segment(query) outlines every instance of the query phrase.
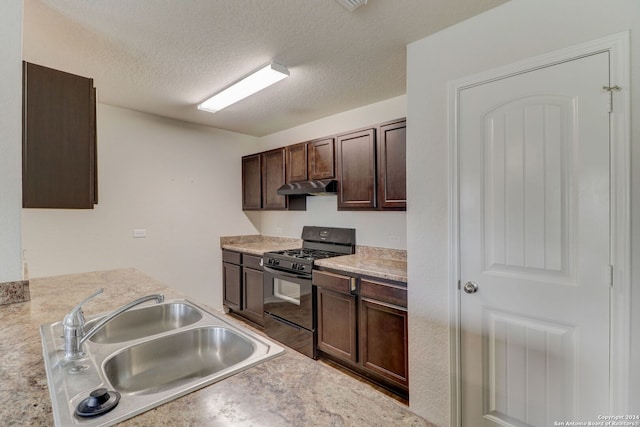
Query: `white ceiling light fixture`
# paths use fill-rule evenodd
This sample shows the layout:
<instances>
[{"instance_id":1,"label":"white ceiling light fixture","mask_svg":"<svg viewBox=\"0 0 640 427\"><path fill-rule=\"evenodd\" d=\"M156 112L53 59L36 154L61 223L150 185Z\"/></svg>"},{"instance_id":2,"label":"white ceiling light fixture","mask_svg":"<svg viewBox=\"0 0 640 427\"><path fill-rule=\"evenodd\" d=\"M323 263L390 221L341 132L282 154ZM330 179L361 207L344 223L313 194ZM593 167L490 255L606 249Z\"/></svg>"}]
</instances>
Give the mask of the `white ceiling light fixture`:
<instances>
[{"instance_id":1,"label":"white ceiling light fixture","mask_svg":"<svg viewBox=\"0 0 640 427\"><path fill-rule=\"evenodd\" d=\"M197 109L209 112L214 113L259 91L289 76L289 70L284 66L277 63L271 63L261 68L252 74L237 82L220 92L198 105Z\"/></svg>"},{"instance_id":2,"label":"white ceiling light fixture","mask_svg":"<svg viewBox=\"0 0 640 427\"><path fill-rule=\"evenodd\" d=\"M350 11L353 11L359 7L364 5L367 4L367 0L336 0L337 2Z\"/></svg>"}]
</instances>

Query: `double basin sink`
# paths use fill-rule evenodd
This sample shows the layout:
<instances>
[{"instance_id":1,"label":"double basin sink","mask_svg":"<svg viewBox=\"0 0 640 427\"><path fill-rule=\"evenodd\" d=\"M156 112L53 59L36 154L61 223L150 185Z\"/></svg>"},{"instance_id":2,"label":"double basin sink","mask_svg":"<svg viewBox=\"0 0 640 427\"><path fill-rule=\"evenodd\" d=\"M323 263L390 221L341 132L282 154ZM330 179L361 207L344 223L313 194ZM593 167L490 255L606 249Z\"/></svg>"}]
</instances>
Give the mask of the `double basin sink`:
<instances>
[{"instance_id":1,"label":"double basin sink","mask_svg":"<svg viewBox=\"0 0 640 427\"><path fill-rule=\"evenodd\" d=\"M183 395L228 377L278 355L284 351L282 347L250 331L230 323L187 300L176 300L129 310L107 323L84 343L84 357L72 360L65 359L62 322L41 325L42 345L54 417L56 425L105 426L120 422ZM89 417L75 415L76 408L94 390L105 389L119 393L121 397L116 407L101 415ZM87 331L104 316L98 316L86 322Z\"/></svg>"}]
</instances>

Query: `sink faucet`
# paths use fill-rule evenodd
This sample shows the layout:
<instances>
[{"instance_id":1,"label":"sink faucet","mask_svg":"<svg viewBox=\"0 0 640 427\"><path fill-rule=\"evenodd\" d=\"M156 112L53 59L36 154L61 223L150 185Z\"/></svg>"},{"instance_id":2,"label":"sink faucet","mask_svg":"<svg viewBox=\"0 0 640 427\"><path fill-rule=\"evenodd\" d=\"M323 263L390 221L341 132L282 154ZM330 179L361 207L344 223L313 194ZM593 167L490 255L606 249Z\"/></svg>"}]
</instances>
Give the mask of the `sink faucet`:
<instances>
[{"instance_id":1,"label":"sink faucet","mask_svg":"<svg viewBox=\"0 0 640 427\"><path fill-rule=\"evenodd\" d=\"M85 321L84 314L81 307L88 301L96 297L105 290L101 287L98 291L86 298L73 308L65 317L63 321L65 346L65 360L71 360L80 358L85 355L82 348L83 343L113 319L131 308L147 301L154 300L158 303L162 303L165 297L161 294L154 294L139 298L119 308L101 320L87 332L84 331Z\"/></svg>"}]
</instances>

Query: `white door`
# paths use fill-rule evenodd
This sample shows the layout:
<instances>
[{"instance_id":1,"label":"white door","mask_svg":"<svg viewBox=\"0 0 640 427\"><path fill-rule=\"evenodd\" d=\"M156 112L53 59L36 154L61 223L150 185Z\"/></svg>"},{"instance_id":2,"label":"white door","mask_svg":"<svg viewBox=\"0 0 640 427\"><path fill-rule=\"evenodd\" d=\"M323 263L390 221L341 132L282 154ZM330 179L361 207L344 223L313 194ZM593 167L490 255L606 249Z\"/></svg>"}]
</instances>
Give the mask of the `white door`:
<instances>
[{"instance_id":1,"label":"white door","mask_svg":"<svg viewBox=\"0 0 640 427\"><path fill-rule=\"evenodd\" d=\"M553 426L554 422L595 421L609 410L609 328L610 238L609 115L604 87L609 84L609 54L604 52L485 83L460 91L458 136L460 277L462 288L469 281L478 285L475 293L460 292L462 388L462 426ZM466 289L473 292L472 283Z\"/></svg>"}]
</instances>

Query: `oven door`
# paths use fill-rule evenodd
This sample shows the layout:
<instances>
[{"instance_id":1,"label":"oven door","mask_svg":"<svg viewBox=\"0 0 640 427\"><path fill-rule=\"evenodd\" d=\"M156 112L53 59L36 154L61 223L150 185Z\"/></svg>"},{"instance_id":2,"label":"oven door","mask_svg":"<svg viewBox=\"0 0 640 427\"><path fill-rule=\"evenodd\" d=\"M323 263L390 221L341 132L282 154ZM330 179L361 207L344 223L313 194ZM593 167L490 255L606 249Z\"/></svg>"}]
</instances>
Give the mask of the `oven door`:
<instances>
[{"instance_id":1,"label":"oven door","mask_svg":"<svg viewBox=\"0 0 640 427\"><path fill-rule=\"evenodd\" d=\"M304 328L310 331L315 331L315 316L314 309L316 296L312 284L311 277L274 269L270 267L264 266L264 308L265 314L277 317L297 326Z\"/></svg>"},{"instance_id":2,"label":"oven door","mask_svg":"<svg viewBox=\"0 0 640 427\"><path fill-rule=\"evenodd\" d=\"M317 335L315 329L316 316L315 312L316 302L316 293L310 277L282 271L264 266L264 289L265 331L268 336L314 359L317 357Z\"/></svg>"}]
</instances>

